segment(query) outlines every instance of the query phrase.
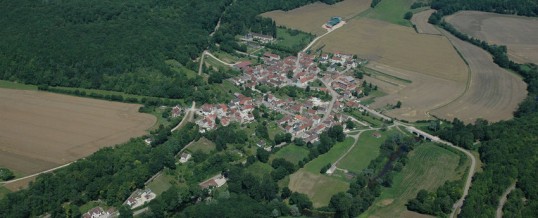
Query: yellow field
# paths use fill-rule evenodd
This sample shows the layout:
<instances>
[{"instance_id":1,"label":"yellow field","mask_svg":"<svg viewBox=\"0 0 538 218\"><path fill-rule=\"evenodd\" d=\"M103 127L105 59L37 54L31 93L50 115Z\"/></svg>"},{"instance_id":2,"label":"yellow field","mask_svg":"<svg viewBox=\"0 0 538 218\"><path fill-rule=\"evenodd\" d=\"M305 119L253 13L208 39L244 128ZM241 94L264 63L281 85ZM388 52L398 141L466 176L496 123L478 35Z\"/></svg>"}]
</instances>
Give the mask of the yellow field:
<instances>
[{"instance_id":1,"label":"yellow field","mask_svg":"<svg viewBox=\"0 0 538 218\"><path fill-rule=\"evenodd\" d=\"M332 5L323 4L319 2L285 12L280 10L265 13L261 16L272 18L278 24L276 25L284 26L318 35L322 34L327 31L321 27L333 16L339 16L344 18L350 18L370 8L371 0L345 0L345 1Z\"/></svg>"}]
</instances>

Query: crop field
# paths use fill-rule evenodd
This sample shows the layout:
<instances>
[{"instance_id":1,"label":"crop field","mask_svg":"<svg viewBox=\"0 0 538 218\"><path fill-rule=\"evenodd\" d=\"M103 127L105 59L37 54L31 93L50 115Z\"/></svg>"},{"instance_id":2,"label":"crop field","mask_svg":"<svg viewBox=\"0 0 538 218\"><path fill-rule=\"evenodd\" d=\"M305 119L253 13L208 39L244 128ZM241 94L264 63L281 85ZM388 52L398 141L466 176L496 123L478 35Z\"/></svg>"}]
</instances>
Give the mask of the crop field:
<instances>
[{"instance_id":1,"label":"crop field","mask_svg":"<svg viewBox=\"0 0 538 218\"><path fill-rule=\"evenodd\" d=\"M524 63L530 62L538 64L538 19L526 17L510 15L505 15L474 11L462 11L446 18L446 21L450 23L460 31L474 37L488 42L494 44L507 46L510 58L517 62Z\"/></svg>"},{"instance_id":2,"label":"crop field","mask_svg":"<svg viewBox=\"0 0 538 218\"><path fill-rule=\"evenodd\" d=\"M415 26L418 33L424 34L441 35L441 33L432 25L428 23L428 20L430 16L436 10L431 9L427 10L414 14L411 20L411 21Z\"/></svg>"},{"instance_id":3,"label":"crop field","mask_svg":"<svg viewBox=\"0 0 538 218\"><path fill-rule=\"evenodd\" d=\"M339 192L346 192L349 188L349 184L337 178L319 174L320 173L313 173L309 172L304 169L300 169L300 170L290 176L289 188L293 191L305 194L312 200L314 207L318 207L327 206L330 200L333 195Z\"/></svg>"},{"instance_id":4,"label":"crop field","mask_svg":"<svg viewBox=\"0 0 538 218\"><path fill-rule=\"evenodd\" d=\"M323 4L319 2L288 11L280 11L282 10L273 11L262 14L262 16L271 18L280 26L285 26L290 28L299 30L317 35L321 35L327 31L321 27L333 16L339 16L345 19L350 18L370 8L371 0L345 0L345 1L332 5Z\"/></svg>"},{"instance_id":5,"label":"crop field","mask_svg":"<svg viewBox=\"0 0 538 218\"><path fill-rule=\"evenodd\" d=\"M427 143L418 146L417 148L408 154L409 160L408 164L404 167L402 171L394 176L392 187L383 189L380 196L376 200L372 206L360 217L417 217L421 215L407 210L405 204L411 199L415 198L417 193L422 189L430 191L434 191L446 181L451 180L459 179L461 175L461 169L465 169L468 164L464 164L458 170L459 155L431 143Z\"/></svg>"},{"instance_id":6,"label":"crop field","mask_svg":"<svg viewBox=\"0 0 538 218\"><path fill-rule=\"evenodd\" d=\"M284 159L293 163L296 164L301 160L308 156L309 151L304 147L295 145L293 144L289 144L291 145L286 145L273 155L271 156L271 160L277 158L284 158Z\"/></svg>"},{"instance_id":7,"label":"crop field","mask_svg":"<svg viewBox=\"0 0 538 218\"><path fill-rule=\"evenodd\" d=\"M448 37L468 63L471 73L469 88L462 96L455 101L445 106L435 110L431 113L451 121L455 116L467 123L474 122L477 118L481 118L493 121L507 120L513 117L513 113L517 108L519 103L527 96L526 85L521 78L514 74L505 70L494 63L491 55L482 49L469 43L463 41L442 30L442 33Z\"/></svg>"},{"instance_id":8,"label":"crop field","mask_svg":"<svg viewBox=\"0 0 538 218\"><path fill-rule=\"evenodd\" d=\"M0 108L2 112L0 116L0 166L9 168L23 175L35 173L55 167L87 156L103 147L112 146L126 141L133 137L137 137L147 134L146 130L150 128L157 120L153 115L137 113L140 105L119 103L47 93L43 92L4 89L0 89Z\"/></svg>"},{"instance_id":9,"label":"crop field","mask_svg":"<svg viewBox=\"0 0 538 218\"><path fill-rule=\"evenodd\" d=\"M381 144L386 140L388 136L396 132L392 130L384 132L378 131L366 131L361 134L357 143L353 149L349 154L338 163L338 168L345 169L351 171L355 173L360 173L364 169L368 167L369 163L379 155L380 149ZM381 134L381 138L377 138L372 135L376 132Z\"/></svg>"}]
</instances>

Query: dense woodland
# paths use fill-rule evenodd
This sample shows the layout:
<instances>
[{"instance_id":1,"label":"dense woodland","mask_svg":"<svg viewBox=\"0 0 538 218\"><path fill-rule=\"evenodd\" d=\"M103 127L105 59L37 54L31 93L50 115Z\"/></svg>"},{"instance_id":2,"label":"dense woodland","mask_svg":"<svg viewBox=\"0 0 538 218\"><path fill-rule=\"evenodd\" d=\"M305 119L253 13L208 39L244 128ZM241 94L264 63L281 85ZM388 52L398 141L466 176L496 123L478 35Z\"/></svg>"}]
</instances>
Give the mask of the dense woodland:
<instances>
[{"instance_id":1,"label":"dense woodland","mask_svg":"<svg viewBox=\"0 0 538 218\"><path fill-rule=\"evenodd\" d=\"M525 0L515 1L488 0L482 1L444 0L434 0L431 7L440 10L437 14L432 15L430 22L438 24L459 38L481 47L493 55L495 64L520 74L528 85L528 96L520 105L513 120L490 124L484 120L478 120L473 124L465 125L462 121L454 119L449 127L441 128L437 125L430 125L432 131L444 139L467 149L477 149L480 154L481 161L485 163L484 171L476 174L473 180L473 184L462 208L461 217L493 217L501 195L513 182L517 181L515 190L509 197L504 210L511 217L538 217L538 177L536 173L538 169L538 124L538 66L531 64L518 64L509 60L506 47L502 45L491 45L483 41L467 36L441 20L443 15L451 14L459 10L476 10L532 16L538 15L538 2ZM418 196L416 200L410 204L417 211L432 214L437 214L422 196Z\"/></svg>"}]
</instances>

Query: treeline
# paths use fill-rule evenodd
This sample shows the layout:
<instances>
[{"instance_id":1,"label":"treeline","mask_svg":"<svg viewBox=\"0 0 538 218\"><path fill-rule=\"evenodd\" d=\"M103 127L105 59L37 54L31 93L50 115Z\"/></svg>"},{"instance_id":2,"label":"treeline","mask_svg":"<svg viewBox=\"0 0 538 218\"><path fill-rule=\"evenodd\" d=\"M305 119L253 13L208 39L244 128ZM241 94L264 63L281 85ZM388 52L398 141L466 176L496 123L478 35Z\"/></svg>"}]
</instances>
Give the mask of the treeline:
<instances>
[{"instance_id":1,"label":"treeline","mask_svg":"<svg viewBox=\"0 0 538 218\"><path fill-rule=\"evenodd\" d=\"M447 215L451 213L453 208L454 203L462 196L462 191L463 181L449 181L446 182L434 192L429 192L423 189L419 191L416 198L409 201L406 205L408 210L418 212L418 213L434 215L438 217L442 217Z\"/></svg>"},{"instance_id":2,"label":"treeline","mask_svg":"<svg viewBox=\"0 0 538 218\"><path fill-rule=\"evenodd\" d=\"M444 16L449 15L461 10L475 10L479 11L499 13L504 14L512 14L524 16L538 16L538 2L534 0L509 0L511 1L503 0L475 0L471 1L465 0L432 0L431 4L431 8L435 9L438 11L432 14L435 20L440 20Z\"/></svg>"},{"instance_id":3,"label":"treeline","mask_svg":"<svg viewBox=\"0 0 538 218\"><path fill-rule=\"evenodd\" d=\"M376 159L372 160L367 169L358 175L350 185L349 190L345 193L342 192L332 196L328 207L321 209L330 212L335 212L335 217L356 217L367 210L373 203L376 198L381 194L381 187L391 187L394 173L401 171L407 162L407 155L416 145L415 140L398 134L391 136L382 144L380 154Z\"/></svg>"},{"instance_id":4,"label":"treeline","mask_svg":"<svg viewBox=\"0 0 538 218\"><path fill-rule=\"evenodd\" d=\"M134 139L124 144L113 147L104 148L89 156L53 173L42 174L26 189L8 194L4 199L0 200L0 217L36 217L48 213L53 217L65 217L78 212L79 207L90 201L103 200L107 205L120 207L134 189L144 187L144 182L156 173L165 167L176 169L174 155L184 146L198 136L198 129L196 125L189 125L170 136L168 140L161 144L156 144L152 147L146 145L142 139Z\"/></svg>"}]
</instances>

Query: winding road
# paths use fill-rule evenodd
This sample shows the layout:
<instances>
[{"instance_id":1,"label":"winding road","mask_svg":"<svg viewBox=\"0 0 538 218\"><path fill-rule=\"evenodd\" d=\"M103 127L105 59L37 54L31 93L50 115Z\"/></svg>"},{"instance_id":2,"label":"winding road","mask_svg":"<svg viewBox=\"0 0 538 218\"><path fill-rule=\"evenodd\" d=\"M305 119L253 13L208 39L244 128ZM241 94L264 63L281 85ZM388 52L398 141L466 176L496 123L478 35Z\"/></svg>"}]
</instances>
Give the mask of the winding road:
<instances>
[{"instance_id":1,"label":"winding road","mask_svg":"<svg viewBox=\"0 0 538 218\"><path fill-rule=\"evenodd\" d=\"M499 201L499 204L496 211L496 218L502 218L503 216L503 211L502 211L504 206L507 201L507 196L514 190L516 186L516 182L513 182L512 185L507 188L501 197Z\"/></svg>"}]
</instances>

